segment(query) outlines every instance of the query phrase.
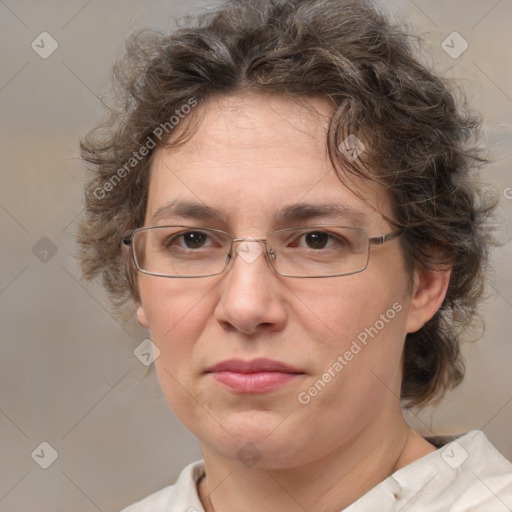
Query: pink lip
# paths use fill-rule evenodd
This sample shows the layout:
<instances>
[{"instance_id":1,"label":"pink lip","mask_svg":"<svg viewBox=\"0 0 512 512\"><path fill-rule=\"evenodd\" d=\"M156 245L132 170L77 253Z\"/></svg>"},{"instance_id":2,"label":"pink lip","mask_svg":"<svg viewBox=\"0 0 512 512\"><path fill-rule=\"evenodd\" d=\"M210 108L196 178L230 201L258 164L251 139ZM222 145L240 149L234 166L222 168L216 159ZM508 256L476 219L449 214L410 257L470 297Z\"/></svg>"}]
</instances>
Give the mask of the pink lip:
<instances>
[{"instance_id":1,"label":"pink lip","mask_svg":"<svg viewBox=\"0 0 512 512\"><path fill-rule=\"evenodd\" d=\"M280 387L304 373L299 370L277 361L261 358L250 361L245 361L237 359L228 360L217 364L208 370L208 373L212 373L215 380L221 384L235 391L243 393L261 393L271 391Z\"/></svg>"}]
</instances>

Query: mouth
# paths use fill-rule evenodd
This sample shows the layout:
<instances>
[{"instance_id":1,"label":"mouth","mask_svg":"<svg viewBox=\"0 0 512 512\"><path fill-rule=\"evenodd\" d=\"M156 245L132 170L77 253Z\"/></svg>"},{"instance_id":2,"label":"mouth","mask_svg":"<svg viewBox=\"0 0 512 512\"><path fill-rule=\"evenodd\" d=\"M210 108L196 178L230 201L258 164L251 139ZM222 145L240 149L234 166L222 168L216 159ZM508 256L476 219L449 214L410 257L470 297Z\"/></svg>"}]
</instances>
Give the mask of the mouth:
<instances>
[{"instance_id":1,"label":"mouth","mask_svg":"<svg viewBox=\"0 0 512 512\"><path fill-rule=\"evenodd\" d=\"M208 369L207 373L212 375L213 379L219 384L236 392L243 393L262 393L275 390L296 379L300 376L305 374L304 372L278 361L261 358L250 361L245 361L238 359L227 360L219 363Z\"/></svg>"}]
</instances>

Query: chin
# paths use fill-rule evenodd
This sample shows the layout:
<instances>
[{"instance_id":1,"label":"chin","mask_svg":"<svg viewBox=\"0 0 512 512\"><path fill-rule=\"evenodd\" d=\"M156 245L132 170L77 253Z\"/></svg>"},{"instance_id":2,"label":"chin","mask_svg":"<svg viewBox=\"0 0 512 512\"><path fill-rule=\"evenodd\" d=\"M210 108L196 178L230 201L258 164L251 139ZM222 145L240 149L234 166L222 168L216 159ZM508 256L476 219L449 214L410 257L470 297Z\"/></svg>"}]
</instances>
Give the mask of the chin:
<instances>
[{"instance_id":1,"label":"chin","mask_svg":"<svg viewBox=\"0 0 512 512\"><path fill-rule=\"evenodd\" d=\"M274 469L285 468L300 463L299 459L303 458L303 440L292 433L297 431L297 426L291 423L284 425L288 421L285 416L263 412L248 411L247 413L237 413L229 418L216 417L223 427L217 424L216 428L200 429L193 432L202 444L208 445L218 452L231 459L237 459L248 467L257 463L259 468ZM296 442L291 442L292 438Z\"/></svg>"}]
</instances>

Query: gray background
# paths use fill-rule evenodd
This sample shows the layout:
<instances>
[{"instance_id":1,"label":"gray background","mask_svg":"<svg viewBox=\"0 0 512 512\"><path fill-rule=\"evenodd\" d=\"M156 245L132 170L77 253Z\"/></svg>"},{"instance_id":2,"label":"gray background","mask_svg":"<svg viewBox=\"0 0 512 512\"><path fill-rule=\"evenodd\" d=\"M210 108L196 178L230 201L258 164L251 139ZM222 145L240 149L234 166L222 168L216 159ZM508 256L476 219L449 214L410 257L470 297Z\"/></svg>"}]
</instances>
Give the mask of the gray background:
<instances>
[{"instance_id":1,"label":"gray background","mask_svg":"<svg viewBox=\"0 0 512 512\"><path fill-rule=\"evenodd\" d=\"M36 1L0 0L0 146L2 183L0 187L0 323L2 331L0 352L0 512L38 511L113 512L174 481L183 465L201 457L196 442L180 425L166 406L153 372L135 358L132 351L147 337L145 332L112 317L106 297L98 284L81 282L73 236L82 206L82 188L87 175L78 157L78 139L99 120L103 112L100 97L109 91L111 65L122 49L124 38L134 29L144 26L173 28L175 17L200 11L205 1L72 0ZM468 362L467 378L457 391L449 394L441 405L409 417L422 434L459 433L479 427L508 458L512 458L512 392L510 382L512 354L512 275L511 271L512 185L510 169L512 149L512 87L511 42L512 0L400 0L390 6L408 19L414 32L425 37L427 54L440 72L462 80L473 105L484 113L486 143L495 162L481 174L500 195L500 232L504 245L494 255L494 281L484 311L488 326L482 340L464 347ZM470 44L466 52L457 59L450 58L440 45L455 30ZM51 56L43 60L30 45L45 30L60 46ZM50 451L36 447L47 441L59 455L46 471L35 462L49 461Z\"/></svg>"}]
</instances>

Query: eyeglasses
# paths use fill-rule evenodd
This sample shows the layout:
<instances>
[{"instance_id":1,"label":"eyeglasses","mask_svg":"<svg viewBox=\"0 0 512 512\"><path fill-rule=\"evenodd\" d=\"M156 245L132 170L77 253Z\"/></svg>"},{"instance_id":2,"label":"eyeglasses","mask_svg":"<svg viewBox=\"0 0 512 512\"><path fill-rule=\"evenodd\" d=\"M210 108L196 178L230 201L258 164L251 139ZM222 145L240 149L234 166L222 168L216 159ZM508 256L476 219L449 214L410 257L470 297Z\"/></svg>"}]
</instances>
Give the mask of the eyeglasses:
<instances>
[{"instance_id":1,"label":"eyeglasses","mask_svg":"<svg viewBox=\"0 0 512 512\"><path fill-rule=\"evenodd\" d=\"M364 229L350 227L330 226L311 226L283 229L270 233L266 239L236 238L225 232L217 229L185 226L139 227L123 238L123 245L131 247L131 253L136 269L143 273L159 277L190 278L207 277L221 274L229 268L235 258L235 252L248 263L253 262L261 253L265 252L267 260L276 273L282 276L297 278L317 278L341 276L362 272L367 268L371 245L381 245L399 236L401 232L396 231L371 238Z\"/></svg>"}]
</instances>

